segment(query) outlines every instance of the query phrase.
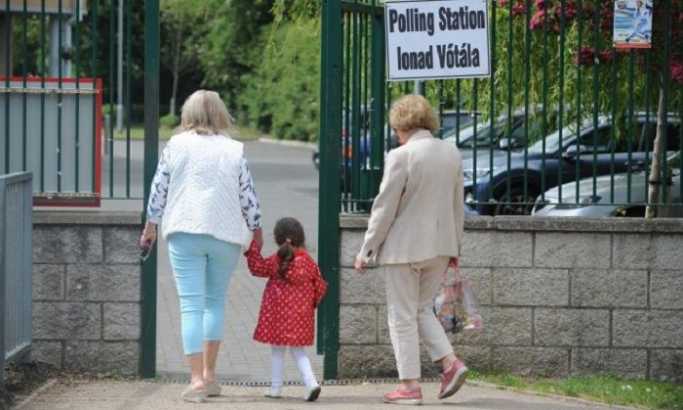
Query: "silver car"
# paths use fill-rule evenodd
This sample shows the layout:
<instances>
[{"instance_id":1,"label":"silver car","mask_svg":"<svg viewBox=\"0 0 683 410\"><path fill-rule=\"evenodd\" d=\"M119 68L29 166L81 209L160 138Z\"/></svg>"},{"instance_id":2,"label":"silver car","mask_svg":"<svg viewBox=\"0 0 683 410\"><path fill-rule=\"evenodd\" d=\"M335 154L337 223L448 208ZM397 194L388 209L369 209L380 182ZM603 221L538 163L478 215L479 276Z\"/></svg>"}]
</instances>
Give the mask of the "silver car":
<instances>
[{"instance_id":1,"label":"silver car","mask_svg":"<svg viewBox=\"0 0 683 410\"><path fill-rule=\"evenodd\" d=\"M532 215L545 216L582 217L643 217L647 200L647 184L645 171L641 171L630 173L631 184L630 201L628 195L629 174L615 174L613 180L614 188L612 200L612 179L610 175L606 175L596 178L594 194L592 177L579 181L579 195L577 201L576 190L576 181L561 185L562 195L562 202L559 201L559 187L548 190L543 197L538 197L532 211ZM670 202L675 203L681 203L681 159L680 152L670 152L667 159L668 167L671 171ZM683 217L683 206L670 206L662 208L659 216L674 217Z\"/></svg>"}]
</instances>

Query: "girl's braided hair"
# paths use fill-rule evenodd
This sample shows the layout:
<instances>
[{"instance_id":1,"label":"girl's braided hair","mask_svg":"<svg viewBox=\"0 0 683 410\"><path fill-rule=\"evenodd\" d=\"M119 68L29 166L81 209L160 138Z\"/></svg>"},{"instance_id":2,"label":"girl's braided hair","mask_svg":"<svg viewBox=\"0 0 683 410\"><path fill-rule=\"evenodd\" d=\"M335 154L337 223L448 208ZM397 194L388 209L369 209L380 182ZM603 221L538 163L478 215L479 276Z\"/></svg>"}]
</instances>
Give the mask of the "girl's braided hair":
<instances>
[{"instance_id":1,"label":"girl's braided hair","mask_svg":"<svg viewBox=\"0 0 683 410\"><path fill-rule=\"evenodd\" d=\"M304 230L300 222L294 218L286 217L277 221L274 230L275 241L279 247L277 254L280 259L278 274L282 279L286 279L286 274L290 263L294 256L294 249L300 247L304 246L305 240Z\"/></svg>"}]
</instances>

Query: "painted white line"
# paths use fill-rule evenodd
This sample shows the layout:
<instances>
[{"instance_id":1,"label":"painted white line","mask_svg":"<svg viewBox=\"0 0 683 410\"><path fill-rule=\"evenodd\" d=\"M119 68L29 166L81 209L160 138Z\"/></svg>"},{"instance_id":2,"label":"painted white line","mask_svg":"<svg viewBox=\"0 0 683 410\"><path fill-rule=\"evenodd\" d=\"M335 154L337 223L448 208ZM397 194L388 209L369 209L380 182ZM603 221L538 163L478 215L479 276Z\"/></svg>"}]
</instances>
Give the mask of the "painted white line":
<instances>
[{"instance_id":1,"label":"painted white line","mask_svg":"<svg viewBox=\"0 0 683 410\"><path fill-rule=\"evenodd\" d=\"M267 143L271 144L289 146L307 148L312 150L316 150L319 146L315 143L289 140L281 140L269 138L259 138L258 141L263 143Z\"/></svg>"}]
</instances>

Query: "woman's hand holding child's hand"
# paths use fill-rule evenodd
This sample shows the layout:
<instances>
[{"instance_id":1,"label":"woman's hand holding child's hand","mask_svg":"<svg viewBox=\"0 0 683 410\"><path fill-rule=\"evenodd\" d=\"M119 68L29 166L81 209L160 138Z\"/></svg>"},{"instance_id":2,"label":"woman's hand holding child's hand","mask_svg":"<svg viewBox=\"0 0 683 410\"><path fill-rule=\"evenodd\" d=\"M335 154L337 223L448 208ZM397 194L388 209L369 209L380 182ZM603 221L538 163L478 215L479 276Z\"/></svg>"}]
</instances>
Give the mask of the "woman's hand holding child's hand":
<instances>
[{"instance_id":1,"label":"woman's hand holding child's hand","mask_svg":"<svg viewBox=\"0 0 683 410\"><path fill-rule=\"evenodd\" d=\"M459 265L459 258L455 257L451 257L449 261L449 267L450 267L454 269L458 269Z\"/></svg>"},{"instance_id":2,"label":"woman's hand holding child's hand","mask_svg":"<svg viewBox=\"0 0 683 410\"><path fill-rule=\"evenodd\" d=\"M259 228L253 231L253 237L252 241L254 242L256 246L259 251L262 249L263 245L263 235L262 230L263 229Z\"/></svg>"}]
</instances>

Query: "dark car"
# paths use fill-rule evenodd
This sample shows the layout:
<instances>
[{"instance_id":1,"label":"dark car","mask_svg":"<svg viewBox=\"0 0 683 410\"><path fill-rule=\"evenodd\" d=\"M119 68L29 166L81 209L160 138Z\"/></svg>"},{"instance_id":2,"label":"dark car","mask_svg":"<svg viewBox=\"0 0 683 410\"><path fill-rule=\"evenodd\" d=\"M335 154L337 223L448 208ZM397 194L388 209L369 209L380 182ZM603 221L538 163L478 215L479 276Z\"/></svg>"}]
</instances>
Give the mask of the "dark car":
<instances>
[{"instance_id":1,"label":"dark car","mask_svg":"<svg viewBox=\"0 0 683 410\"><path fill-rule=\"evenodd\" d=\"M462 129L473 123L475 113L468 111L461 111L449 110L442 113L440 117L440 128L435 134L448 135L454 132L457 125ZM359 127L359 142L358 146L360 163L369 163L369 155L371 152L371 137L369 125L369 112L361 108L361 113ZM342 126L342 133L341 138L343 158L346 163L346 167L350 168L353 154L352 148L353 128L352 115L349 113L349 118ZM398 139L387 124L385 124L385 133L390 132L388 141L385 141L385 152L398 146ZM320 159L319 151L315 150L312 154L312 161L316 169L319 169ZM348 112L344 109L344 113Z\"/></svg>"},{"instance_id":2,"label":"dark car","mask_svg":"<svg viewBox=\"0 0 683 410\"><path fill-rule=\"evenodd\" d=\"M454 130L443 136L444 140L457 145L464 159L472 158L476 152L481 153L490 153L491 150L500 151L497 155L502 155L507 150L518 150L524 148L525 134L525 114L513 114L509 122L507 116L502 116L495 120L492 128L490 121L478 121L477 125L471 124L457 132ZM536 123L531 122L529 129ZM507 130L511 131L509 137ZM530 133L535 132L530 129Z\"/></svg>"},{"instance_id":3,"label":"dark car","mask_svg":"<svg viewBox=\"0 0 683 410\"><path fill-rule=\"evenodd\" d=\"M528 147L526 159L524 153L500 151L486 152L464 161L466 203L479 213L487 215L510 214L529 214L537 197L543 192L558 185L595 175L626 172L646 165L648 154L645 150L652 146L655 130L654 115L637 114L634 118L634 135L639 137L632 143L630 155L627 139L623 138L617 141L612 139L612 122L609 117L600 116L596 129L592 121L587 121L577 134L575 124L562 128L562 146L560 146L560 130L547 136ZM668 115L668 150L679 150L680 117Z\"/></svg>"}]
</instances>

